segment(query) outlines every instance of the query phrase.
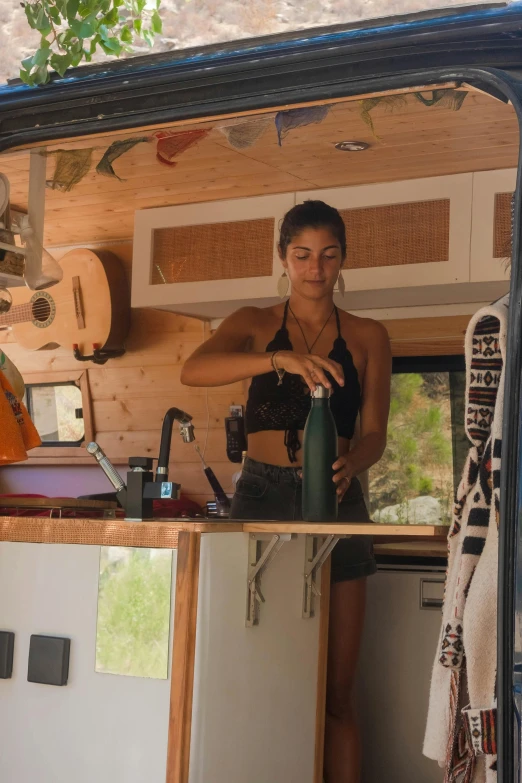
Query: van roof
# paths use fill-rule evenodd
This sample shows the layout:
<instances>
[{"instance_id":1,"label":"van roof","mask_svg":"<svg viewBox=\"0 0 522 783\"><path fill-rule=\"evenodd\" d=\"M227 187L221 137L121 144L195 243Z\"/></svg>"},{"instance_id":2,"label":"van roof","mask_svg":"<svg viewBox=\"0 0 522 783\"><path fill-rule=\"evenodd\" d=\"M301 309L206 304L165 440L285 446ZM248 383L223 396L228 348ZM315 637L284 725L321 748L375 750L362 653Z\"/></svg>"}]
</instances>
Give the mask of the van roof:
<instances>
[{"instance_id":1,"label":"van roof","mask_svg":"<svg viewBox=\"0 0 522 783\"><path fill-rule=\"evenodd\" d=\"M411 80L417 74L426 85L445 79L471 78L466 68L522 69L522 0L512 2L470 5L269 36L106 62L70 69L63 78L54 73L47 86L32 88L15 79L0 88L0 151L16 144L132 127L175 119L205 116L212 105L213 113L261 108L279 103L284 95L288 104L328 97L339 90L332 85L343 85L343 94L360 94L369 80Z\"/></svg>"}]
</instances>

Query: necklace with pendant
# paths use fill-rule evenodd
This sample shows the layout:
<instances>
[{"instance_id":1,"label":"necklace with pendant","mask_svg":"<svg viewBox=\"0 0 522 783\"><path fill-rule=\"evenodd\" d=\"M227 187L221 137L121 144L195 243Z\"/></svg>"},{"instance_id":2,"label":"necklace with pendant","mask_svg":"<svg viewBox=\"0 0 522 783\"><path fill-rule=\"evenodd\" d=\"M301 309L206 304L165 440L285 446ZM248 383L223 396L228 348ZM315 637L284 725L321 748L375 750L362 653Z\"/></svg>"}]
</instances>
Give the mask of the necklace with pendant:
<instances>
[{"instance_id":1,"label":"necklace with pendant","mask_svg":"<svg viewBox=\"0 0 522 783\"><path fill-rule=\"evenodd\" d=\"M289 309L299 328L303 337L306 346L309 354L311 354L313 348L319 339L332 316L335 311L335 304L332 309L329 315L315 339L311 345L309 345L307 340L303 329L298 319L289 304Z\"/></svg>"}]
</instances>

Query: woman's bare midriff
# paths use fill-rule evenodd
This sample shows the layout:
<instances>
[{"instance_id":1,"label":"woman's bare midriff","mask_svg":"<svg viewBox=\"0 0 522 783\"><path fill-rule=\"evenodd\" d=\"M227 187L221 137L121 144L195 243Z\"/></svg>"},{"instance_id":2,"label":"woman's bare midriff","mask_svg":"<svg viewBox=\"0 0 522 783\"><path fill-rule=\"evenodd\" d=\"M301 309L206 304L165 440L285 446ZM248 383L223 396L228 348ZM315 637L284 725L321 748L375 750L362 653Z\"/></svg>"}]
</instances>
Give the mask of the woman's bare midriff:
<instances>
[{"instance_id":1,"label":"woman's bare midriff","mask_svg":"<svg viewBox=\"0 0 522 783\"><path fill-rule=\"evenodd\" d=\"M281 431L270 430L250 434L248 437L248 456L253 460L283 467L301 467L302 463L302 448L296 453L297 461L292 463L289 459L286 446L284 444L285 433ZM348 452L350 448L350 440L343 438L338 438L338 452L340 456ZM303 445L303 431L299 431L299 442Z\"/></svg>"}]
</instances>

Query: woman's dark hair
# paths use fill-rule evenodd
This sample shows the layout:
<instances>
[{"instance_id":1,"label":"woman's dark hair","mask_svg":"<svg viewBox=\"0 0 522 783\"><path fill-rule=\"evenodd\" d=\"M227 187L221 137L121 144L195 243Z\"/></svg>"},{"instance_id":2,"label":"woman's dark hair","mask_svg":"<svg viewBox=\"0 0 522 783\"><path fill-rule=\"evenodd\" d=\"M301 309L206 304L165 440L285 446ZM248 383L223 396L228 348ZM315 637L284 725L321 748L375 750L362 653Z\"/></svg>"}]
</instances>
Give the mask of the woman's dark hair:
<instances>
[{"instance_id":1,"label":"woman's dark hair","mask_svg":"<svg viewBox=\"0 0 522 783\"><path fill-rule=\"evenodd\" d=\"M281 254L285 257L287 249L293 238L307 228L328 228L340 243L343 261L346 255L346 238L345 225L338 210L319 200L309 200L295 206L286 213L281 224L279 246Z\"/></svg>"}]
</instances>

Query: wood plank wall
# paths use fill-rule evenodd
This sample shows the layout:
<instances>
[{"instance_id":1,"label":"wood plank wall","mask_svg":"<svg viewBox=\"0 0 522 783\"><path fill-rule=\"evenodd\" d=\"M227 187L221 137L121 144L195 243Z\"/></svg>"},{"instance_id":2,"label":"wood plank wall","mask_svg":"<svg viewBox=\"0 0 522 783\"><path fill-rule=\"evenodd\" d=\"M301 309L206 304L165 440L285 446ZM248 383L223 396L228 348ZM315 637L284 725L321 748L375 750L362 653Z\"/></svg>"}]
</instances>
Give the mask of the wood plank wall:
<instances>
[{"instance_id":1,"label":"wood plank wall","mask_svg":"<svg viewBox=\"0 0 522 783\"><path fill-rule=\"evenodd\" d=\"M9 333L0 332L1 347L18 367L27 383L64 379L68 372L87 371L91 395L94 431L97 441L116 464L125 465L130 455L158 456L161 425L165 410L174 405L193 415L198 441L208 461L227 492L232 489L231 479L238 466L229 462L226 456L224 421L231 404L245 404L244 391L241 383L209 390L183 387L180 382L180 370L185 359L208 335L208 325L194 319L162 311L135 309L132 313L132 323L125 356L108 362L103 367L78 363L67 348L28 352L15 343ZM386 322L395 355L462 354L465 330L470 316L392 320ZM183 443L175 430L173 434L171 456L171 478L181 483L185 493L202 504L213 499L196 453L191 445ZM92 464L92 459L81 449L60 449L60 456L43 456L45 450L39 449L26 465ZM130 278L132 246L130 242L105 246L122 260Z\"/></svg>"},{"instance_id":2,"label":"wood plank wall","mask_svg":"<svg viewBox=\"0 0 522 783\"><path fill-rule=\"evenodd\" d=\"M232 490L231 479L238 466L228 461L226 454L224 420L231 404L242 404L244 400L242 383L212 390L185 387L180 384L180 370L185 359L208 336L208 325L198 320L162 311L133 309L126 356L109 361L103 366L77 362L68 348L30 352L20 347L7 332L0 332L1 347L19 369L26 383L61 380L70 372L87 371L92 401L94 432L97 441L116 464L125 465L130 455L158 456L161 426L164 414L169 407L175 406L187 411L194 417L196 435L206 458L226 490ZM185 493L201 504L213 498L193 445L183 443L175 428L172 439L171 462L171 479L181 483ZM60 449L60 456L42 457L43 449L37 449L38 455L23 465L93 464L92 458L82 449ZM130 242L104 246L122 260L130 278L132 246Z\"/></svg>"}]
</instances>

